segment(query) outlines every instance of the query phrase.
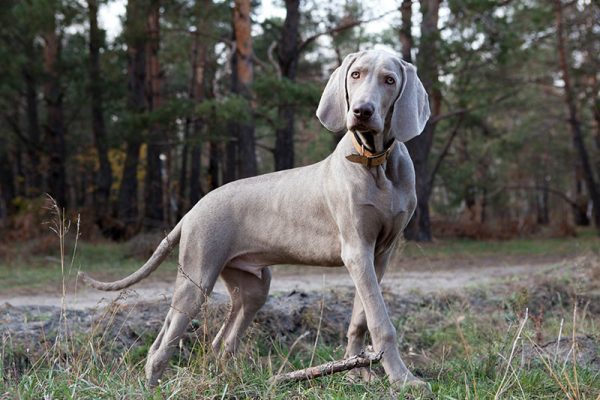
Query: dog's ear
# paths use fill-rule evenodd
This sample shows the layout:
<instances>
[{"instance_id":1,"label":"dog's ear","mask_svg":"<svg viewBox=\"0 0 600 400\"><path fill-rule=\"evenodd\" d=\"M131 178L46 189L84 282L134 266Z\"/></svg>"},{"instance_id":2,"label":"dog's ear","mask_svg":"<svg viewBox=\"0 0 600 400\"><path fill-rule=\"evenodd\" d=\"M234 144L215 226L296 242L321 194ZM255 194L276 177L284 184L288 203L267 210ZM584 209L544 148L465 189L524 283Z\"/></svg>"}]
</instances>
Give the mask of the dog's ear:
<instances>
[{"instance_id":1,"label":"dog's ear","mask_svg":"<svg viewBox=\"0 0 600 400\"><path fill-rule=\"evenodd\" d=\"M401 142L405 142L419 135L423 130L430 116L430 110L428 96L420 80L417 75L416 69L413 65L400 59L400 67L403 79L402 86L399 96L395 102L391 119L390 129L397 140Z\"/></svg>"},{"instance_id":2,"label":"dog's ear","mask_svg":"<svg viewBox=\"0 0 600 400\"><path fill-rule=\"evenodd\" d=\"M360 53L351 53L345 57L341 65L334 71L330 77L321 97L316 113L318 118L324 127L330 131L337 132L344 130L346 127L347 102L346 81L349 68L356 59Z\"/></svg>"}]
</instances>

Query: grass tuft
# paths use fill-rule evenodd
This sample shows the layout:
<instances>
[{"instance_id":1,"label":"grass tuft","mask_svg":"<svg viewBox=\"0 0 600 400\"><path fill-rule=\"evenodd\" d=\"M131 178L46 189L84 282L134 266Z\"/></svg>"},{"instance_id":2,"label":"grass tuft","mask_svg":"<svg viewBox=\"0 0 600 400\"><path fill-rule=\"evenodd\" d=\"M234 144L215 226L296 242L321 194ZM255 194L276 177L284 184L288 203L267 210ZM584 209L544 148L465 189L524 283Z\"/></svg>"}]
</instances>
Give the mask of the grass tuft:
<instances>
[{"instance_id":1,"label":"grass tuft","mask_svg":"<svg viewBox=\"0 0 600 400\"><path fill-rule=\"evenodd\" d=\"M209 344L223 317L223 309L209 307L191 324L159 386L153 390L147 389L144 382L143 367L148 349L156 334L152 318L162 318L164 309L148 313L152 306L124 305L127 292L103 309L86 312L71 311L64 302L56 325L52 309L45 309L19 314L32 326L42 326L43 335L35 342L26 342L22 333L3 329L0 350L0 399L87 399L110 398L186 399L193 398L224 399L360 399L383 398L496 399L551 399L600 400L600 337L598 328L600 321L598 286L598 261L594 255L571 270L531 281L505 282L498 288L475 288L461 292L422 295L385 293L391 315L397 328L400 351L412 370L430 384L431 393L391 389L379 365L374 372L381 378L369 383L356 383L339 374L304 382L274 386L267 382L275 374L339 359L344 355L344 329L332 301L351 305L351 293L318 294L299 314L297 324L285 331L267 313L258 316L264 322L251 327L236 358L225 358L214 355ZM77 223L73 224L75 240L68 241L69 223L57 206L52 227L59 241L60 254L56 257L64 296L73 270L88 257L76 258L88 250L110 262L120 260L123 253L101 250L103 245L77 244ZM3 308L0 321L9 323L18 310ZM145 318L146 326L140 326L140 314Z\"/></svg>"}]
</instances>

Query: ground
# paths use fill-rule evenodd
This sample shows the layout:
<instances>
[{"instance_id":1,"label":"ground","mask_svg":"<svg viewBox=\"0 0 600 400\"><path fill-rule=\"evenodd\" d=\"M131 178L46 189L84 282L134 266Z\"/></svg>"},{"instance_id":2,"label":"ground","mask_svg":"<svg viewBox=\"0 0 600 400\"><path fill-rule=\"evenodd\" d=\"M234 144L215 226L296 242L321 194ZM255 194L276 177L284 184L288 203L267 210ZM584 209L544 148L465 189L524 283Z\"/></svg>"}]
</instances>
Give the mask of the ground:
<instances>
[{"instance_id":1,"label":"ground","mask_svg":"<svg viewBox=\"0 0 600 400\"><path fill-rule=\"evenodd\" d=\"M63 398L133 397L222 398L376 398L405 395L391 389L384 378L368 384L352 382L343 374L303 383L273 387L267 383L270 375L341 358L354 290L344 269L306 268L283 266L275 268L270 298L246 337L240 356L232 360L216 359L206 347L228 307L221 283L203 314L194 320L158 391L149 393L143 384L143 361L148 346L154 338L167 311L176 268L174 256L151 277L129 291L109 295L81 287L74 278L78 269L89 271L94 276L115 280L139 268L156 238L147 238L147 243L117 245L109 243L78 243L72 264L69 256L60 268L60 255L38 250L41 244L21 244L6 254L0 268L0 314L2 378L0 382L0 398ZM523 239L503 242L443 241L421 247L411 243L399 247L384 278L383 289L388 308L396 326L402 354L415 373L427 381L435 398L554 398L600 399L600 362L598 325L600 321L600 239L585 233L576 239ZM71 254L75 243L70 241L67 247Z\"/></svg>"}]
</instances>

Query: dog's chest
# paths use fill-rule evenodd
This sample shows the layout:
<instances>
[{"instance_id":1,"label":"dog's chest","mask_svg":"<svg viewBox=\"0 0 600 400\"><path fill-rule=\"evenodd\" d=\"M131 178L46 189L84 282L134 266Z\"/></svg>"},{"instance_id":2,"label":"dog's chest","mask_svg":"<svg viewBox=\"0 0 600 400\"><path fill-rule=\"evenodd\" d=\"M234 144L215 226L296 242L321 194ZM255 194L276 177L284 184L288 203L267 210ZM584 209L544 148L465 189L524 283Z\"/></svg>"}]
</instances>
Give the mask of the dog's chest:
<instances>
[{"instance_id":1,"label":"dog's chest","mask_svg":"<svg viewBox=\"0 0 600 400\"><path fill-rule=\"evenodd\" d=\"M401 186L397 183L390 180L382 180L377 181L377 185L370 185L367 190L364 190L358 193L357 203L371 208L376 212L378 217L382 220L391 222L401 218L405 214L409 211L410 205L408 201L412 193L404 193Z\"/></svg>"}]
</instances>

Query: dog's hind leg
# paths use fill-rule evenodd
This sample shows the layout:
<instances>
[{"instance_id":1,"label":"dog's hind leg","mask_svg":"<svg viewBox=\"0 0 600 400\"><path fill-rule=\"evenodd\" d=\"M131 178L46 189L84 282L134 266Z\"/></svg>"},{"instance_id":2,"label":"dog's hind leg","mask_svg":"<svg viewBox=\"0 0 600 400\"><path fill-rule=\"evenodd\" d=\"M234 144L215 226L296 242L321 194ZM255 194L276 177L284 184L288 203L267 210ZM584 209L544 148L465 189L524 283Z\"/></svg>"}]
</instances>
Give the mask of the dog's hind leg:
<instances>
[{"instance_id":1,"label":"dog's hind leg","mask_svg":"<svg viewBox=\"0 0 600 400\"><path fill-rule=\"evenodd\" d=\"M199 313L202 305L212 290L220 268L201 268L207 272L201 275L203 280L196 281L193 279L199 275L193 273L194 277L181 272L177 276L176 286L172 301L171 308L168 313L162 328L158 336L149 351L145 369L148 387L153 387L157 385L159 380L167 366L171 356L189 322Z\"/></svg>"},{"instance_id":2,"label":"dog's hind leg","mask_svg":"<svg viewBox=\"0 0 600 400\"><path fill-rule=\"evenodd\" d=\"M260 278L255 275L248 272L233 268L225 268L221 273L231 299L231 310L226 321L221 328L212 343L213 349L217 352L222 350L226 353L234 354L237 350L240 338L252 321L257 311L263 306L267 299L271 280L271 273L268 268L264 268Z\"/></svg>"}]
</instances>

